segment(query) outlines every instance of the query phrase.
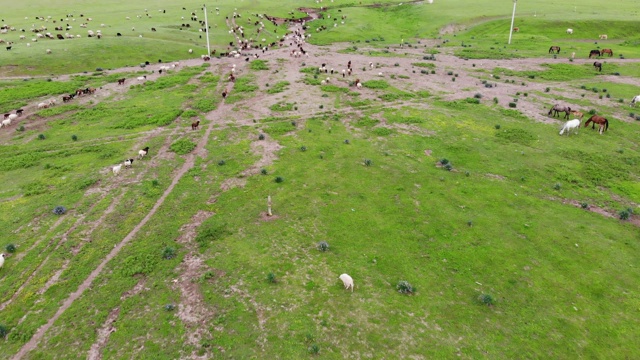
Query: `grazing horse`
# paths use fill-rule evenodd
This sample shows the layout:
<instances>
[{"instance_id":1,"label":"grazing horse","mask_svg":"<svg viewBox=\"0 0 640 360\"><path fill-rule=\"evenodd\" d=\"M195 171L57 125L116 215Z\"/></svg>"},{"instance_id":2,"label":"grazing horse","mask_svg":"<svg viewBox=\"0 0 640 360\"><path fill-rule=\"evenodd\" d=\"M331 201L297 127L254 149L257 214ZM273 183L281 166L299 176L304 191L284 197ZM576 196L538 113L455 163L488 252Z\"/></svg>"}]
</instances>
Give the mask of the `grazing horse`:
<instances>
[{"instance_id":1,"label":"grazing horse","mask_svg":"<svg viewBox=\"0 0 640 360\"><path fill-rule=\"evenodd\" d=\"M227 97L228 93L226 89L222 92L222 97L225 98Z\"/></svg>"},{"instance_id":2,"label":"grazing horse","mask_svg":"<svg viewBox=\"0 0 640 360\"><path fill-rule=\"evenodd\" d=\"M513 30L515 32L519 32L519 27L514 27Z\"/></svg>"},{"instance_id":3,"label":"grazing horse","mask_svg":"<svg viewBox=\"0 0 640 360\"><path fill-rule=\"evenodd\" d=\"M609 54L609 57L612 57L613 56L613 52L612 49L608 49L608 48L606 49L602 49L601 51L601 55L604 56L604 54Z\"/></svg>"},{"instance_id":4,"label":"grazing horse","mask_svg":"<svg viewBox=\"0 0 640 360\"><path fill-rule=\"evenodd\" d=\"M602 116L594 115L588 119L585 123L585 127L587 127L589 123L592 123L592 129L595 129L595 124L599 124L599 133L602 134L604 130L608 130L608 120Z\"/></svg>"},{"instance_id":5,"label":"grazing horse","mask_svg":"<svg viewBox=\"0 0 640 360\"><path fill-rule=\"evenodd\" d=\"M554 53L555 51L558 55L560 51L560 47L558 46L551 46L549 49L549 53Z\"/></svg>"},{"instance_id":6,"label":"grazing horse","mask_svg":"<svg viewBox=\"0 0 640 360\"><path fill-rule=\"evenodd\" d=\"M194 122L191 124L192 130L197 130L199 126L200 122L199 120L195 122Z\"/></svg>"},{"instance_id":7,"label":"grazing horse","mask_svg":"<svg viewBox=\"0 0 640 360\"><path fill-rule=\"evenodd\" d=\"M572 110L571 113L573 116L581 120L583 119L584 115L583 113L576 110Z\"/></svg>"},{"instance_id":8,"label":"grazing horse","mask_svg":"<svg viewBox=\"0 0 640 360\"><path fill-rule=\"evenodd\" d=\"M591 50L589 56L589 58L592 58L594 56L598 57L602 55L601 54L600 50Z\"/></svg>"},{"instance_id":9,"label":"grazing horse","mask_svg":"<svg viewBox=\"0 0 640 360\"><path fill-rule=\"evenodd\" d=\"M567 106L562 106L558 104L555 104L550 110L547 114L551 116L553 112L554 117L559 115L559 113L564 112L565 112L565 117L563 118L568 119L571 112L571 108Z\"/></svg>"},{"instance_id":10,"label":"grazing horse","mask_svg":"<svg viewBox=\"0 0 640 360\"><path fill-rule=\"evenodd\" d=\"M601 72L602 68L602 63L597 61L595 62L594 62L593 66Z\"/></svg>"},{"instance_id":11,"label":"grazing horse","mask_svg":"<svg viewBox=\"0 0 640 360\"><path fill-rule=\"evenodd\" d=\"M566 131L568 137L572 130L575 130L576 135L578 130L579 129L581 120L579 119L575 119L566 122L563 127L559 133L559 135L564 135L562 134Z\"/></svg>"},{"instance_id":12,"label":"grazing horse","mask_svg":"<svg viewBox=\"0 0 640 360\"><path fill-rule=\"evenodd\" d=\"M605 34L601 34L603 35L599 35L599 39L602 40L607 40L608 38L609 37Z\"/></svg>"},{"instance_id":13,"label":"grazing horse","mask_svg":"<svg viewBox=\"0 0 640 360\"><path fill-rule=\"evenodd\" d=\"M118 81L118 85L124 85L126 78L122 78L117 80Z\"/></svg>"},{"instance_id":14,"label":"grazing horse","mask_svg":"<svg viewBox=\"0 0 640 360\"><path fill-rule=\"evenodd\" d=\"M638 95L634 97L631 101L631 106L635 107L635 104L639 102L640 102L640 95Z\"/></svg>"}]
</instances>

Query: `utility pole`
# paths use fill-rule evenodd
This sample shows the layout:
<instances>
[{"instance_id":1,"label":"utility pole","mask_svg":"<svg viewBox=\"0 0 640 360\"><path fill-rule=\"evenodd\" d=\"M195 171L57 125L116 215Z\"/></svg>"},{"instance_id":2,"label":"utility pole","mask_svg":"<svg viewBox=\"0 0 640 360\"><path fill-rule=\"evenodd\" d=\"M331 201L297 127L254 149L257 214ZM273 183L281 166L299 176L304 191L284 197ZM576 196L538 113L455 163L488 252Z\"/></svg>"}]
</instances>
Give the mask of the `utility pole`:
<instances>
[{"instance_id":1,"label":"utility pole","mask_svg":"<svg viewBox=\"0 0 640 360\"><path fill-rule=\"evenodd\" d=\"M206 34L207 46L208 51L207 56L210 56L211 54L209 38L209 33L208 29L209 29L207 17L207 10L206 5L207 4L203 5L205 21L205 30Z\"/></svg>"},{"instance_id":2,"label":"utility pole","mask_svg":"<svg viewBox=\"0 0 640 360\"><path fill-rule=\"evenodd\" d=\"M514 24L515 14L517 2L517 0L514 0L513 13L512 12L511 26L509 36L508 44L511 44L512 35Z\"/></svg>"}]
</instances>

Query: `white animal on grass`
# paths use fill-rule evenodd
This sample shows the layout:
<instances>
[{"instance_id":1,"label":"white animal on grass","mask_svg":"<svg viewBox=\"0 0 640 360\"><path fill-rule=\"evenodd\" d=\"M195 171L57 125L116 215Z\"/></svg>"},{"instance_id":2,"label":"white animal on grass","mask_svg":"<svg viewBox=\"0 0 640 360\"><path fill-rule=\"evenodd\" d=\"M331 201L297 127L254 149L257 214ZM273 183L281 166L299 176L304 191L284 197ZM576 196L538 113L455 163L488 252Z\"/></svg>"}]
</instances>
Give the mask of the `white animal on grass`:
<instances>
[{"instance_id":1,"label":"white animal on grass","mask_svg":"<svg viewBox=\"0 0 640 360\"><path fill-rule=\"evenodd\" d=\"M148 154L149 148L150 147L146 147L143 149L139 150L138 157L138 159L142 159L144 156Z\"/></svg>"},{"instance_id":2,"label":"white animal on grass","mask_svg":"<svg viewBox=\"0 0 640 360\"><path fill-rule=\"evenodd\" d=\"M5 119L7 120L3 120L0 124L0 128L5 127L6 127L10 126L11 122L11 119Z\"/></svg>"},{"instance_id":3,"label":"white animal on grass","mask_svg":"<svg viewBox=\"0 0 640 360\"><path fill-rule=\"evenodd\" d=\"M636 107L635 106L636 103L640 102L640 95L638 95L634 97L631 101L631 106L632 106Z\"/></svg>"},{"instance_id":4,"label":"white animal on grass","mask_svg":"<svg viewBox=\"0 0 640 360\"><path fill-rule=\"evenodd\" d=\"M138 82L139 81L143 81L146 80L146 75L142 75L144 76L137 77Z\"/></svg>"},{"instance_id":5,"label":"white animal on grass","mask_svg":"<svg viewBox=\"0 0 640 360\"><path fill-rule=\"evenodd\" d=\"M122 167L122 164L121 164L114 166L112 169L112 171L114 175L118 175Z\"/></svg>"},{"instance_id":6,"label":"white animal on grass","mask_svg":"<svg viewBox=\"0 0 640 360\"><path fill-rule=\"evenodd\" d=\"M49 49L46 49L46 54L50 54L53 52Z\"/></svg>"},{"instance_id":7,"label":"white animal on grass","mask_svg":"<svg viewBox=\"0 0 640 360\"><path fill-rule=\"evenodd\" d=\"M568 34L573 34L573 29L569 28L566 30L567 35Z\"/></svg>"},{"instance_id":8,"label":"white animal on grass","mask_svg":"<svg viewBox=\"0 0 640 360\"><path fill-rule=\"evenodd\" d=\"M345 289L347 289L351 288L351 289L353 293L354 287L354 283L352 278L347 274L341 274L339 277L340 281L341 279L345 287Z\"/></svg>"},{"instance_id":9,"label":"white animal on grass","mask_svg":"<svg viewBox=\"0 0 640 360\"><path fill-rule=\"evenodd\" d=\"M384 73L380 72L379 71L378 76L382 76L381 77L384 75L382 74Z\"/></svg>"},{"instance_id":10,"label":"white animal on grass","mask_svg":"<svg viewBox=\"0 0 640 360\"><path fill-rule=\"evenodd\" d=\"M5 256L2 252L2 254L0 254L0 268L1 270L3 266L5 261Z\"/></svg>"},{"instance_id":11,"label":"white animal on grass","mask_svg":"<svg viewBox=\"0 0 640 360\"><path fill-rule=\"evenodd\" d=\"M193 52L192 48L191 50L190 48L188 51L189 54L192 54Z\"/></svg>"},{"instance_id":12,"label":"white animal on grass","mask_svg":"<svg viewBox=\"0 0 640 360\"><path fill-rule=\"evenodd\" d=\"M579 119L575 119L566 122L563 127L559 133L559 135L564 135L562 134L566 131L568 136L573 129L577 135L578 128L579 130L581 120Z\"/></svg>"},{"instance_id":13,"label":"white animal on grass","mask_svg":"<svg viewBox=\"0 0 640 360\"><path fill-rule=\"evenodd\" d=\"M362 85L359 81L356 85L357 88L362 88Z\"/></svg>"},{"instance_id":14,"label":"white animal on grass","mask_svg":"<svg viewBox=\"0 0 640 360\"><path fill-rule=\"evenodd\" d=\"M131 167L133 162L134 162L134 159L126 159L124 163L125 167Z\"/></svg>"}]
</instances>

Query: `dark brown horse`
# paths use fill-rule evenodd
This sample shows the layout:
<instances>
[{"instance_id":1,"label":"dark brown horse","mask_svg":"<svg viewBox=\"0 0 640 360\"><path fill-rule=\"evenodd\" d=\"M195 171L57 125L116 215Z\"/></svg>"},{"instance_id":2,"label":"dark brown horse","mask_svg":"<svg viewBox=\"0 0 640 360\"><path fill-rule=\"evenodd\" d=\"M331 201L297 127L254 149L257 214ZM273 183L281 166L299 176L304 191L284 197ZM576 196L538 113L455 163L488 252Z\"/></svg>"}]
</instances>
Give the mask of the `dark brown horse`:
<instances>
[{"instance_id":1,"label":"dark brown horse","mask_svg":"<svg viewBox=\"0 0 640 360\"><path fill-rule=\"evenodd\" d=\"M601 116L595 115L594 115L588 119L585 123L585 127L587 127L589 123L592 123L592 129L595 129L595 124L599 124L599 133L602 134L604 130L608 130L608 124L609 124L607 119Z\"/></svg>"},{"instance_id":2,"label":"dark brown horse","mask_svg":"<svg viewBox=\"0 0 640 360\"><path fill-rule=\"evenodd\" d=\"M191 124L192 130L197 130L199 126L200 122L199 120L195 122L194 122Z\"/></svg>"},{"instance_id":3,"label":"dark brown horse","mask_svg":"<svg viewBox=\"0 0 640 360\"><path fill-rule=\"evenodd\" d=\"M601 54L600 50L591 50L589 56L589 58L592 58L594 56L598 57L602 55Z\"/></svg>"},{"instance_id":4,"label":"dark brown horse","mask_svg":"<svg viewBox=\"0 0 640 360\"><path fill-rule=\"evenodd\" d=\"M597 61L595 62L594 62L593 66L601 72L602 70L602 63Z\"/></svg>"},{"instance_id":5,"label":"dark brown horse","mask_svg":"<svg viewBox=\"0 0 640 360\"><path fill-rule=\"evenodd\" d=\"M554 53L555 51L558 55L560 52L560 47L558 46L551 46L549 49L549 53Z\"/></svg>"},{"instance_id":6,"label":"dark brown horse","mask_svg":"<svg viewBox=\"0 0 640 360\"><path fill-rule=\"evenodd\" d=\"M566 106L562 106L558 104L555 104L550 110L548 113L549 117L553 114L554 117L559 115L559 113L564 112L565 114L564 118L569 120L569 116L571 112L572 111L570 107Z\"/></svg>"},{"instance_id":7,"label":"dark brown horse","mask_svg":"<svg viewBox=\"0 0 640 360\"><path fill-rule=\"evenodd\" d=\"M609 54L609 57L612 57L613 55L613 53L612 49L602 49L601 51L601 55L604 56L604 54Z\"/></svg>"}]
</instances>

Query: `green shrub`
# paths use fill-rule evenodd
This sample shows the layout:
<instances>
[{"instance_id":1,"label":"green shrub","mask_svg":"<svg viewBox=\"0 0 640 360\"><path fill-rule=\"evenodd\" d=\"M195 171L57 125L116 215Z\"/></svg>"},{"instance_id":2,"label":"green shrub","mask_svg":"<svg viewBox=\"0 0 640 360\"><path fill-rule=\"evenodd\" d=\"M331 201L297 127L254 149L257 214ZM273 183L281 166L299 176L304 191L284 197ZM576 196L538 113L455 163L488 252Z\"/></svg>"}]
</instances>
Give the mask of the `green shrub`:
<instances>
[{"instance_id":1,"label":"green shrub","mask_svg":"<svg viewBox=\"0 0 640 360\"><path fill-rule=\"evenodd\" d=\"M176 255L176 251L174 248L170 247L165 247L163 251L162 250L162 255L163 259L167 259L168 260L174 258Z\"/></svg>"},{"instance_id":2,"label":"green shrub","mask_svg":"<svg viewBox=\"0 0 640 360\"><path fill-rule=\"evenodd\" d=\"M588 203L584 202L583 202L580 204L582 209L588 209L589 207Z\"/></svg>"},{"instance_id":3,"label":"green shrub","mask_svg":"<svg viewBox=\"0 0 640 360\"><path fill-rule=\"evenodd\" d=\"M5 250L9 253L15 253L16 249L16 246L14 244L10 243L11 244L6 245Z\"/></svg>"},{"instance_id":4,"label":"green shrub","mask_svg":"<svg viewBox=\"0 0 640 360\"><path fill-rule=\"evenodd\" d=\"M495 302L493 298L490 294L481 294L478 298L479 302L485 305L489 306L493 306Z\"/></svg>"},{"instance_id":5,"label":"green shrub","mask_svg":"<svg viewBox=\"0 0 640 360\"><path fill-rule=\"evenodd\" d=\"M320 251L324 252L329 250L329 245L326 241L322 241L318 243L317 246Z\"/></svg>"},{"instance_id":6,"label":"green shrub","mask_svg":"<svg viewBox=\"0 0 640 360\"><path fill-rule=\"evenodd\" d=\"M258 70L256 71L263 70L269 70L269 68L267 65L267 61L265 60L255 60L251 62L249 67L250 67L251 70Z\"/></svg>"},{"instance_id":7,"label":"green shrub","mask_svg":"<svg viewBox=\"0 0 640 360\"><path fill-rule=\"evenodd\" d=\"M628 220L631 216L633 214L633 210L634 209L628 208L624 210L623 210L618 213L620 219L623 220Z\"/></svg>"},{"instance_id":8,"label":"green shrub","mask_svg":"<svg viewBox=\"0 0 640 360\"><path fill-rule=\"evenodd\" d=\"M39 140L42 140L46 139L45 135L43 134L39 134L38 137Z\"/></svg>"},{"instance_id":9,"label":"green shrub","mask_svg":"<svg viewBox=\"0 0 640 360\"><path fill-rule=\"evenodd\" d=\"M480 99L484 96L480 93L477 93L473 96L475 97L473 98Z\"/></svg>"},{"instance_id":10,"label":"green shrub","mask_svg":"<svg viewBox=\"0 0 640 360\"><path fill-rule=\"evenodd\" d=\"M267 282L272 283L276 283L277 281L276 275L272 272L269 272L267 275Z\"/></svg>"},{"instance_id":11,"label":"green shrub","mask_svg":"<svg viewBox=\"0 0 640 360\"><path fill-rule=\"evenodd\" d=\"M263 134L259 134L258 140L259 139L260 140L264 140L265 139L265 135Z\"/></svg>"},{"instance_id":12,"label":"green shrub","mask_svg":"<svg viewBox=\"0 0 640 360\"><path fill-rule=\"evenodd\" d=\"M550 87L546 87L545 90L545 92L550 92Z\"/></svg>"},{"instance_id":13,"label":"green shrub","mask_svg":"<svg viewBox=\"0 0 640 360\"><path fill-rule=\"evenodd\" d=\"M168 312L175 310L175 306L172 304L168 304L164 306L164 310Z\"/></svg>"},{"instance_id":14,"label":"green shrub","mask_svg":"<svg viewBox=\"0 0 640 360\"><path fill-rule=\"evenodd\" d=\"M440 163L440 164L444 166L445 165L449 163L449 160L445 158L443 158L439 161Z\"/></svg>"},{"instance_id":15,"label":"green shrub","mask_svg":"<svg viewBox=\"0 0 640 360\"><path fill-rule=\"evenodd\" d=\"M514 102L509 102L509 107L512 108L516 108L517 106L518 105Z\"/></svg>"},{"instance_id":16,"label":"green shrub","mask_svg":"<svg viewBox=\"0 0 640 360\"><path fill-rule=\"evenodd\" d=\"M67 210L66 209L64 206L56 206L53 211L53 213L57 215L61 215L65 214Z\"/></svg>"},{"instance_id":17,"label":"green shrub","mask_svg":"<svg viewBox=\"0 0 640 360\"><path fill-rule=\"evenodd\" d=\"M170 150L174 152L179 155L184 155L189 153L195 149L196 145L196 144L191 141L187 139L180 139L175 142L170 146Z\"/></svg>"},{"instance_id":18,"label":"green shrub","mask_svg":"<svg viewBox=\"0 0 640 360\"><path fill-rule=\"evenodd\" d=\"M78 139L77 134L76 136L75 134L71 136L71 138L73 141L77 141Z\"/></svg>"},{"instance_id":19,"label":"green shrub","mask_svg":"<svg viewBox=\"0 0 640 360\"><path fill-rule=\"evenodd\" d=\"M223 223L220 224L216 223L209 223L200 227L196 236L195 241L202 247L206 246L208 243L222 239L232 234L227 228L227 225Z\"/></svg>"},{"instance_id":20,"label":"green shrub","mask_svg":"<svg viewBox=\"0 0 640 360\"><path fill-rule=\"evenodd\" d=\"M319 346L315 344L312 344L308 349L309 353L313 355L317 355L319 352Z\"/></svg>"},{"instance_id":21,"label":"green shrub","mask_svg":"<svg viewBox=\"0 0 640 360\"><path fill-rule=\"evenodd\" d=\"M396 288L400 293L405 294L411 294L415 293L416 289L408 282L404 280L401 281L400 280L396 286Z\"/></svg>"},{"instance_id":22,"label":"green shrub","mask_svg":"<svg viewBox=\"0 0 640 360\"><path fill-rule=\"evenodd\" d=\"M267 169L263 168L260 170L260 173L263 175L267 175L268 173Z\"/></svg>"},{"instance_id":23,"label":"green shrub","mask_svg":"<svg viewBox=\"0 0 640 360\"><path fill-rule=\"evenodd\" d=\"M367 166L372 166L373 163L372 160L368 159L364 159L364 165Z\"/></svg>"},{"instance_id":24,"label":"green shrub","mask_svg":"<svg viewBox=\"0 0 640 360\"><path fill-rule=\"evenodd\" d=\"M282 183L284 181L283 177L279 176L278 176L273 180L277 183Z\"/></svg>"},{"instance_id":25,"label":"green shrub","mask_svg":"<svg viewBox=\"0 0 640 360\"><path fill-rule=\"evenodd\" d=\"M496 127L494 128L499 130L501 127L501 125L500 124L496 124L495 126Z\"/></svg>"},{"instance_id":26,"label":"green shrub","mask_svg":"<svg viewBox=\"0 0 640 360\"><path fill-rule=\"evenodd\" d=\"M0 339L1 339L5 338L8 333L8 330L6 326L2 324L0 324Z\"/></svg>"},{"instance_id":27,"label":"green shrub","mask_svg":"<svg viewBox=\"0 0 640 360\"><path fill-rule=\"evenodd\" d=\"M226 164L225 160L220 160L219 162L218 160L218 165L221 166L225 165Z\"/></svg>"}]
</instances>

